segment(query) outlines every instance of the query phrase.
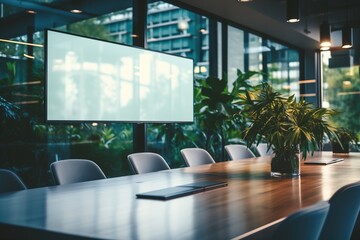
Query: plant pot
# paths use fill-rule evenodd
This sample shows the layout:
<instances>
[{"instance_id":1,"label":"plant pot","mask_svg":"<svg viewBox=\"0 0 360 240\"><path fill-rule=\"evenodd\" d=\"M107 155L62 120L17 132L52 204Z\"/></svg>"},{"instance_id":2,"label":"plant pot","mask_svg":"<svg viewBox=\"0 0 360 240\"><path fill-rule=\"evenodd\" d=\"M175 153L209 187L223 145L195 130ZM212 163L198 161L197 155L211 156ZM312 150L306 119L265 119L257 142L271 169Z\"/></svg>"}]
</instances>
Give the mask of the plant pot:
<instances>
[{"instance_id":1,"label":"plant pot","mask_svg":"<svg viewBox=\"0 0 360 240\"><path fill-rule=\"evenodd\" d=\"M333 153L349 153L349 142L344 142L342 143L343 149L341 146L338 142L332 142L332 149Z\"/></svg>"},{"instance_id":2,"label":"plant pot","mask_svg":"<svg viewBox=\"0 0 360 240\"><path fill-rule=\"evenodd\" d=\"M276 177L296 177L300 175L300 155L298 151L290 150L285 150L281 151L276 151L274 157L272 158L271 165L271 176Z\"/></svg>"}]
</instances>

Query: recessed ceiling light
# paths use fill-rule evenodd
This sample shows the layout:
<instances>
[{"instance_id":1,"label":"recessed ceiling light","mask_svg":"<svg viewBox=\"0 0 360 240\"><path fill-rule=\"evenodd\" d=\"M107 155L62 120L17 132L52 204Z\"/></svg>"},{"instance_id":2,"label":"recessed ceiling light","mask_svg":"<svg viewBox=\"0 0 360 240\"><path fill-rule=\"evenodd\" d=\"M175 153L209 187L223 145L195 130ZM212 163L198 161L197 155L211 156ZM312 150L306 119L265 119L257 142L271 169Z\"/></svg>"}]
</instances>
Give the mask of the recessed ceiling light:
<instances>
[{"instance_id":1,"label":"recessed ceiling light","mask_svg":"<svg viewBox=\"0 0 360 240\"><path fill-rule=\"evenodd\" d=\"M82 10L78 9L73 9L69 11L72 13L78 14L82 13Z\"/></svg>"},{"instance_id":2,"label":"recessed ceiling light","mask_svg":"<svg viewBox=\"0 0 360 240\"><path fill-rule=\"evenodd\" d=\"M27 10L26 12L29 14L37 14L37 12L33 10Z\"/></svg>"},{"instance_id":3,"label":"recessed ceiling light","mask_svg":"<svg viewBox=\"0 0 360 240\"><path fill-rule=\"evenodd\" d=\"M252 2L254 0L238 0L238 2Z\"/></svg>"}]
</instances>

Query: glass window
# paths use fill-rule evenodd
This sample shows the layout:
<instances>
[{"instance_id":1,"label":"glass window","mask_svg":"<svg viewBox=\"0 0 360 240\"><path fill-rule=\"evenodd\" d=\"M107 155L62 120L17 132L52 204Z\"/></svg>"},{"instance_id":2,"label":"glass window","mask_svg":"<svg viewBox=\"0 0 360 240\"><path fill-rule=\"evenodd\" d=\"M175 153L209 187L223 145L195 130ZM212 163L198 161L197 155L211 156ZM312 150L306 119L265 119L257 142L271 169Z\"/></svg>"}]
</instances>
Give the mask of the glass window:
<instances>
[{"instance_id":1,"label":"glass window","mask_svg":"<svg viewBox=\"0 0 360 240\"><path fill-rule=\"evenodd\" d=\"M148 3L148 12L147 16L148 20L148 28L153 27L149 21L155 17L153 16L161 15L161 19L167 19L170 13L178 16L177 20L177 24L158 26L159 31L161 31L161 35L157 39L159 45L150 44L152 39L148 35L148 47L155 50L166 51L190 48L190 51L174 51L170 53L176 54L194 59L194 66L198 62L202 62L202 64L208 65L209 64L204 62L208 59L208 50L207 46L209 46L208 31L208 19L205 17L185 9L182 9L176 6L162 1ZM178 37L169 39L167 37L171 35L175 35ZM201 77L208 76L205 74L200 74ZM155 29L152 34L156 36ZM160 49L157 47L160 45Z\"/></svg>"},{"instance_id":2,"label":"glass window","mask_svg":"<svg viewBox=\"0 0 360 240\"><path fill-rule=\"evenodd\" d=\"M153 38L159 38L160 36L160 28L156 27L157 28L153 28Z\"/></svg>"},{"instance_id":3,"label":"glass window","mask_svg":"<svg viewBox=\"0 0 360 240\"><path fill-rule=\"evenodd\" d=\"M182 39L182 47L185 48L189 48L190 46L189 39L185 38L187 39Z\"/></svg>"},{"instance_id":4,"label":"glass window","mask_svg":"<svg viewBox=\"0 0 360 240\"><path fill-rule=\"evenodd\" d=\"M244 31L234 27L230 26L228 28L228 71L229 87L233 86L232 85L231 78L232 80L236 79L237 75L237 69L244 71L245 63L245 56L244 35Z\"/></svg>"},{"instance_id":5,"label":"glass window","mask_svg":"<svg viewBox=\"0 0 360 240\"><path fill-rule=\"evenodd\" d=\"M209 38L208 34L203 34L202 37L202 45L203 49L205 46L208 47L209 39Z\"/></svg>"},{"instance_id":6,"label":"glass window","mask_svg":"<svg viewBox=\"0 0 360 240\"><path fill-rule=\"evenodd\" d=\"M110 33L111 32L117 32L118 30L118 26L115 24L113 24L109 26Z\"/></svg>"},{"instance_id":7,"label":"glass window","mask_svg":"<svg viewBox=\"0 0 360 240\"><path fill-rule=\"evenodd\" d=\"M172 42L172 49L175 49L173 50L181 48L181 39L177 39L173 41Z\"/></svg>"},{"instance_id":8,"label":"glass window","mask_svg":"<svg viewBox=\"0 0 360 240\"><path fill-rule=\"evenodd\" d=\"M13 141L17 148L0 151L0 167L10 167L19 169L29 186L49 185L48 175L48 163L65 158L88 158L97 162L109 177L130 174L126 157L132 150L132 124L122 123L86 123L49 125L43 122L44 110L44 53L43 47L28 47L20 44L0 43L0 96L20 108L21 118L15 121L7 119L0 123L0 138L3 143ZM233 26L228 26L228 36L222 36L221 28L227 25L217 22L217 53L210 54L210 42L209 18L163 1L149 1L147 16L147 48L194 59L194 79L203 79L209 76L209 58L216 57L218 75L227 74L230 85L236 77L237 68L243 71L251 70L262 71L268 74L268 79L276 88L288 93L298 92L299 84L299 52L294 49ZM207 139L198 124L147 124L147 150L161 153L172 167L179 167L184 165L179 153L181 148L198 146L205 148L205 142L218 139ZM86 36L133 45L132 28L132 7L121 9L114 9L112 13L58 27L58 29ZM43 31L29 35L25 32L12 40L43 44ZM222 69L223 52L223 40L227 38L227 69ZM5 17L19 9L6 6L2 16ZM335 104L328 97L323 103ZM18 152L17 144L21 144L22 152ZM214 157L220 160L225 158L218 154ZM131 0L127 0L127 6L131 6ZM358 72L353 70L354 74L358 76ZM355 87L350 91L357 92ZM7 159L12 159L10 163Z\"/></svg>"},{"instance_id":9,"label":"glass window","mask_svg":"<svg viewBox=\"0 0 360 240\"><path fill-rule=\"evenodd\" d=\"M176 9L172 11L171 14L172 20L177 20L180 16L180 10L178 9Z\"/></svg>"},{"instance_id":10,"label":"glass window","mask_svg":"<svg viewBox=\"0 0 360 240\"><path fill-rule=\"evenodd\" d=\"M217 25L217 37L216 35L217 41L217 68L218 72L217 77L219 77L220 79L224 72L223 71L223 64L222 59L223 61L223 56L222 51L223 53L222 40L223 40L222 37L223 33L222 32L222 23L218 22Z\"/></svg>"},{"instance_id":11,"label":"glass window","mask_svg":"<svg viewBox=\"0 0 360 240\"><path fill-rule=\"evenodd\" d=\"M127 29L127 24L124 22L120 24L120 27L119 31L126 31Z\"/></svg>"},{"instance_id":12,"label":"glass window","mask_svg":"<svg viewBox=\"0 0 360 240\"><path fill-rule=\"evenodd\" d=\"M17 112L17 119L0 116L0 168L10 168L17 172L25 182L28 187L37 187L53 184L48 171L50 163L58 160L70 158L81 158L93 160L100 166L108 177L126 175L130 174L126 157L132 150L132 124L108 123L69 123L49 124L44 121L44 31L12 38L12 40L38 44L33 47L15 43L0 43L0 106L5 102ZM132 9L125 9L118 12L114 12L95 18L57 27L58 30L65 31L91 37L112 41L121 40L122 43L131 44L132 22Z\"/></svg>"},{"instance_id":13,"label":"glass window","mask_svg":"<svg viewBox=\"0 0 360 240\"><path fill-rule=\"evenodd\" d=\"M209 60L209 58L208 51L205 51L202 58L202 62L208 62Z\"/></svg>"},{"instance_id":14,"label":"glass window","mask_svg":"<svg viewBox=\"0 0 360 240\"><path fill-rule=\"evenodd\" d=\"M151 42L153 43L148 43L148 47L156 51L160 51L161 48L159 43L155 42Z\"/></svg>"},{"instance_id":15,"label":"glass window","mask_svg":"<svg viewBox=\"0 0 360 240\"><path fill-rule=\"evenodd\" d=\"M322 106L338 110L341 114L336 115L333 120L338 127L346 128L351 130L358 135L360 134L360 123L359 119L360 107L359 103L360 101L360 87L359 66L354 66L351 60L351 56L348 51L340 52L335 52L325 51L321 53L322 62L323 92ZM348 62L343 60L347 58ZM338 59L342 59L343 61L339 61Z\"/></svg>"},{"instance_id":16,"label":"glass window","mask_svg":"<svg viewBox=\"0 0 360 240\"><path fill-rule=\"evenodd\" d=\"M299 52L286 46L234 27L228 26L228 67L229 87L232 88L232 82L236 77L237 68L244 72L245 71L255 71L265 73L266 80L269 81L274 88L284 94L295 94L296 97L300 98L299 85L300 70L299 67ZM263 76L258 76L251 78L254 84L258 84L263 78Z\"/></svg>"},{"instance_id":17,"label":"glass window","mask_svg":"<svg viewBox=\"0 0 360 240\"><path fill-rule=\"evenodd\" d=\"M170 26L165 26L161 28L161 35L162 37L166 37L170 35Z\"/></svg>"},{"instance_id":18,"label":"glass window","mask_svg":"<svg viewBox=\"0 0 360 240\"><path fill-rule=\"evenodd\" d=\"M199 77L203 78L208 76L208 36L202 33L208 31L206 22L207 18L195 13L161 1L148 3L148 20L154 18L151 16L159 14L164 21L169 21L171 16L172 21L176 20L176 24L158 26L162 34L157 39L157 45L153 44L152 40L148 37L148 48L182 56L194 59L195 73L195 78ZM180 154L180 149L186 147L194 147L193 143L198 141L194 137L198 131L194 125L190 124L175 124L147 124L147 147L149 151L153 151L162 155L169 163L172 168L184 166L184 163ZM152 26L148 22L148 27Z\"/></svg>"},{"instance_id":19,"label":"glass window","mask_svg":"<svg viewBox=\"0 0 360 240\"><path fill-rule=\"evenodd\" d=\"M163 13L162 11L161 18L162 22L166 22L170 21L170 15L171 17L170 12L171 11L164 11Z\"/></svg>"},{"instance_id":20,"label":"glass window","mask_svg":"<svg viewBox=\"0 0 360 240\"><path fill-rule=\"evenodd\" d=\"M148 22L154 22L152 23L156 24L160 22L160 14L153 14L151 18L151 21Z\"/></svg>"},{"instance_id":21,"label":"glass window","mask_svg":"<svg viewBox=\"0 0 360 240\"><path fill-rule=\"evenodd\" d=\"M171 44L170 46L171 41L167 40L164 41L160 43L161 47L161 51L169 51L170 49Z\"/></svg>"},{"instance_id":22,"label":"glass window","mask_svg":"<svg viewBox=\"0 0 360 240\"><path fill-rule=\"evenodd\" d=\"M265 48L263 48L262 38L259 36L249 33L248 40L249 41L244 44L247 44L245 51L246 56L247 55L249 63L248 70L253 71L263 71L262 60L262 55L265 50Z\"/></svg>"},{"instance_id":23,"label":"glass window","mask_svg":"<svg viewBox=\"0 0 360 240\"><path fill-rule=\"evenodd\" d=\"M179 34L179 30L177 25L172 25L170 26L171 30L171 35L178 35Z\"/></svg>"}]
</instances>

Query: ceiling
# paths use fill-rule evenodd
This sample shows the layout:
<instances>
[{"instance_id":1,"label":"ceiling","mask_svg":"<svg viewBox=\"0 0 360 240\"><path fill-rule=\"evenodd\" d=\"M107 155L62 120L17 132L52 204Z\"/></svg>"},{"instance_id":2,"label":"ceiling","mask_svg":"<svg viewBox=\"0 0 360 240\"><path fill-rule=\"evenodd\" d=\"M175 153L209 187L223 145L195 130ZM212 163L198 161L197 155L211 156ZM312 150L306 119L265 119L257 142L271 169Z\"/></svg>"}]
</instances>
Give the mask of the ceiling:
<instances>
[{"instance_id":1,"label":"ceiling","mask_svg":"<svg viewBox=\"0 0 360 240\"><path fill-rule=\"evenodd\" d=\"M294 24L297 28L299 27L304 31L307 27L306 25L316 28L325 20L328 20L334 30L337 30L341 29L343 24L347 21L353 26L359 27L360 21L360 15L358 14L360 9L360 0L341 0L343 1L335 0L299 0L300 14L301 22ZM272 17L280 21L284 21L286 18L286 0L255 0L249 3L249 7Z\"/></svg>"},{"instance_id":2,"label":"ceiling","mask_svg":"<svg viewBox=\"0 0 360 240\"><path fill-rule=\"evenodd\" d=\"M319 36L319 28L321 23L326 20L331 24L332 30L332 36L334 33L334 45L338 44L337 39L337 32L341 33L342 26L347 20L355 29L359 29L360 23L360 0L299 0L300 10L300 22L296 23L286 23L286 0L254 0L250 2L245 2L241 3L236 0L222 0L221 3L216 0L180 0L183 2L198 8L207 9L208 11L242 25L259 31L302 48L318 48Z\"/></svg>"},{"instance_id":3,"label":"ceiling","mask_svg":"<svg viewBox=\"0 0 360 240\"><path fill-rule=\"evenodd\" d=\"M310 37L318 41L319 39L319 29L321 22L328 21L331 26L332 33L335 37L334 41L334 45L341 44L336 42L336 36L338 31L341 35L341 31L345 23L347 23L355 29L358 29L360 25L360 0L341 0L343 1L335 0L299 0L300 16L300 23L284 23L289 25L297 31ZM255 0L249 4L249 7L281 22L285 22L286 16L286 0Z\"/></svg>"},{"instance_id":4,"label":"ceiling","mask_svg":"<svg viewBox=\"0 0 360 240\"><path fill-rule=\"evenodd\" d=\"M360 44L360 30L360 0L299 0L300 10L300 22L296 23L286 23L286 0L255 0L246 3L242 3L237 0L169 0L174 3L178 2L182 2L193 7L205 10L205 12L219 16L232 22L259 32L269 36L273 38L300 48L312 50L319 48L319 26L325 19L331 24L332 30L332 41L335 49L341 45L341 30L344 23L348 21L354 30L354 49L358 51ZM0 2L8 6L12 7L12 15L5 15L2 12L2 19L0 19L0 38L7 38L16 36L20 32L26 33L27 29L25 22L34 21L35 30L42 30L43 28L59 26L67 23L129 7L129 1L113 0L99 1L101 0L0 0ZM70 13L69 9L73 8L75 3L82 8L83 13L79 14ZM25 11L31 9L37 12L36 17L30 14L26 14Z\"/></svg>"},{"instance_id":5,"label":"ceiling","mask_svg":"<svg viewBox=\"0 0 360 240\"><path fill-rule=\"evenodd\" d=\"M320 49L319 43L320 35L320 26L323 21L328 21L331 26L331 39L332 45L331 50L332 62L331 67L342 67L346 66L359 65L360 59L360 0L299 0L300 14L300 22L294 23L290 23L286 22L286 0L253 0L250 2L238 2L238 0L222 0L221 3L217 0L179 0L182 2L200 9L206 9L207 12L220 16L232 22L256 31L284 43L303 49L310 54ZM353 48L345 50L341 48L342 42L342 27L347 21L353 30Z\"/></svg>"},{"instance_id":6,"label":"ceiling","mask_svg":"<svg viewBox=\"0 0 360 240\"><path fill-rule=\"evenodd\" d=\"M92 17L98 16L115 11L118 9L125 9L130 7L131 1L107 0L105 5L103 1L95 0L0 0L0 3L3 3L6 8L6 11L2 11L0 21L0 38L9 38L23 35L27 33L27 29L30 25L29 23L34 23L30 26L36 31L40 31L46 28L58 27L69 23ZM82 9L82 13L71 13L70 9ZM36 11L36 14L29 14L28 10ZM9 10L12 14L6 15L6 14Z\"/></svg>"}]
</instances>

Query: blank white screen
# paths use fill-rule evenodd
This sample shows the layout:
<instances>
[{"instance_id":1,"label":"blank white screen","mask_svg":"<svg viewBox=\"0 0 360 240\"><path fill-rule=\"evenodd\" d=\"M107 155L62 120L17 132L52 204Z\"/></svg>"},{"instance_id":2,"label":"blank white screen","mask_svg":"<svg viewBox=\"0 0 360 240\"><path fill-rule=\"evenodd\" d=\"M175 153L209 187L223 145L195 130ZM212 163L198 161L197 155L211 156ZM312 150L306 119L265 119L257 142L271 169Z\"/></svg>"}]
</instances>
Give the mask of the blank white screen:
<instances>
[{"instance_id":1,"label":"blank white screen","mask_svg":"<svg viewBox=\"0 0 360 240\"><path fill-rule=\"evenodd\" d=\"M47 97L46 101L47 113L47 120L52 121L114 121L137 122L193 122L193 63L191 59L113 43L78 36L60 32L47 30Z\"/></svg>"}]
</instances>

